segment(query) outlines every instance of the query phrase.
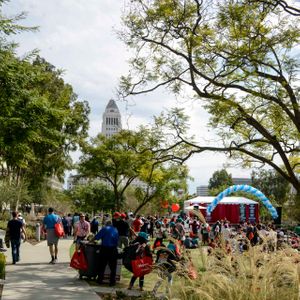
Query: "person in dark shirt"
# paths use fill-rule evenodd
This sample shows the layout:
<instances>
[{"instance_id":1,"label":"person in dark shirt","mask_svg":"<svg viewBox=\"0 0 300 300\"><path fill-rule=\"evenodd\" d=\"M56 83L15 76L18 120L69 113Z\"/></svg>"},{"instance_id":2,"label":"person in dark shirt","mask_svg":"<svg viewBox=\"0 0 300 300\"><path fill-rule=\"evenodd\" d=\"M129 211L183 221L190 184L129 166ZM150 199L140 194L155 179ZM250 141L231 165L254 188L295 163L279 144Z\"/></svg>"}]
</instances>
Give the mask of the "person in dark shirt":
<instances>
[{"instance_id":1,"label":"person in dark shirt","mask_svg":"<svg viewBox=\"0 0 300 300\"><path fill-rule=\"evenodd\" d=\"M12 220L9 221L7 225L7 229L9 233L9 238L11 246L12 252L12 263L15 264L20 260L20 251L21 237L21 233L25 234L24 235L24 242L26 239L26 231L25 231L23 223L18 218L18 213L14 211L13 213L12 211Z\"/></svg>"},{"instance_id":2,"label":"person in dark shirt","mask_svg":"<svg viewBox=\"0 0 300 300\"><path fill-rule=\"evenodd\" d=\"M144 218L142 218L143 225L142 225L140 230L141 232L145 232L147 235L150 227L150 221L148 219Z\"/></svg>"},{"instance_id":3,"label":"person in dark shirt","mask_svg":"<svg viewBox=\"0 0 300 300\"><path fill-rule=\"evenodd\" d=\"M100 251L99 271L97 281L101 285L103 282L105 269L107 264L109 265L111 271L110 276L110 286L114 286L116 282L116 273L118 254L117 248L118 244L119 236L118 232L116 228L112 226L112 222L109 220L101 230L95 235L94 240L102 240Z\"/></svg>"},{"instance_id":4,"label":"person in dark shirt","mask_svg":"<svg viewBox=\"0 0 300 300\"><path fill-rule=\"evenodd\" d=\"M129 224L125 221L126 215L122 213L118 219L114 221L113 222L113 226L118 230L119 238L118 247L121 248L122 248L124 244L124 247L127 247L129 244L129 230L130 232Z\"/></svg>"},{"instance_id":5,"label":"person in dark shirt","mask_svg":"<svg viewBox=\"0 0 300 300\"><path fill-rule=\"evenodd\" d=\"M90 225L91 225L91 231L94 235L95 234L98 232L99 222L97 219L97 217L95 216L92 221Z\"/></svg>"},{"instance_id":6,"label":"person in dark shirt","mask_svg":"<svg viewBox=\"0 0 300 300\"><path fill-rule=\"evenodd\" d=\"M147 256L152 258L152 255L150 247L148 244L149 241L148 236L145 232L140 232L135 240L131 242L131 245L126 249L130 250L130 251L132 255L128 255L127 258L123 259L123 264L129 271L133 272L132 267L132 260L137 259L135 258L140 257ZM137 278L133 275L132 275L128 288L130 290L132 289L135 282ZM144 281L144 275L139 277L139 287L141 291L143 291Z\"/></svg>"}]
</instances>

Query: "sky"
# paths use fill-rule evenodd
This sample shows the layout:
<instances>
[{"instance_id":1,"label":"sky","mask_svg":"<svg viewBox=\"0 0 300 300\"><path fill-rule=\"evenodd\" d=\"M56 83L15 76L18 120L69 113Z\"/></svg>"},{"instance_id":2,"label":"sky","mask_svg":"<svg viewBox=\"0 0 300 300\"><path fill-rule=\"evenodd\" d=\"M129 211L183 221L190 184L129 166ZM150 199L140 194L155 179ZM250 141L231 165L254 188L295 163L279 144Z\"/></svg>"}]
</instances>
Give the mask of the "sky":
<instances>
[{"instance_id":1,"label":"sky","mask_svg":"<svg viewBox=\"0 0 300 300\"><path fill-rule=\"evenodd\" d=\"M13 37L13 41L19 42L18 55L22 56L34 49L38 49L41 56L58 68L64 70L63 80L72 85L75 92L81 100L88 100L91 110L89 136L95 136L101 131L102 115L109 100L116 99L116 91L120 76L126 75L129 69L128 61L131 53L117 37L116 30L121 28L121 13L124 6L124 0L12 0L3 7L4 14L8 16L14 15L23 11L27 12L27 18L20 23L29 26L39 26L39 31L22 33ZM207 141L215 138L214 134L207 124L209 116L197 101L177 101L173 95L160 90L153 93L130 98L125 102L117 101L122 117L123 129L134 129L141 125L149 124L155 115L159 115L162 111L174 107L183 107L190 118L191 129L190 134L196 136L197 141ZM220 170L227 162L224 154L203 153L193 156L187 163L190 170L190 176L195 179L189 183L189 193L195 193L198 185L207 185L209 179L216 170ZM244 170L237 167L227 169L233 176L246 178L250 176L250 170ZM80 153L72 153L73 160L77 160Z\"/></svg>"}]
</instances>

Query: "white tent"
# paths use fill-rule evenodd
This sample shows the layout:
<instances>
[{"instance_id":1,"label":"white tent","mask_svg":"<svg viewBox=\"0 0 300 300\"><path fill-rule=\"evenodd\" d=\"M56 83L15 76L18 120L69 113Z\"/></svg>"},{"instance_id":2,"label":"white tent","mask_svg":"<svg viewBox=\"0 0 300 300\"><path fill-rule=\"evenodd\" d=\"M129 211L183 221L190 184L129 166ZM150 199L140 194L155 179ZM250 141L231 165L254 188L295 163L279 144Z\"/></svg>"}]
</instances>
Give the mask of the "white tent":
<instances>
[{"instance_id":1,"label":"white tent","mask_svg":"<svg viewBox=\"0 0 300 300\"><path fill-rule=\"evenodd\" d=\"M206 209L206 207L197 205L192 206L194 205L189 206L184 208L186 210L193 210L202 209Z\"/></svg>"},{"instance_id":2,"label":"white tent","mask_svg":"<svg viewBox=\"0 0 300 300\"><path fill-rule=\"evenodd\" d=\"M185 208L191 206L198 206L199 202L201 204L209 204L216 198L212 196L197 196L197 197L190 199L184 202L184 206ZM220 202L220 204L257 204L258 202L252 200L244 197L224 197Z\"/></svg>"}]
</instances>

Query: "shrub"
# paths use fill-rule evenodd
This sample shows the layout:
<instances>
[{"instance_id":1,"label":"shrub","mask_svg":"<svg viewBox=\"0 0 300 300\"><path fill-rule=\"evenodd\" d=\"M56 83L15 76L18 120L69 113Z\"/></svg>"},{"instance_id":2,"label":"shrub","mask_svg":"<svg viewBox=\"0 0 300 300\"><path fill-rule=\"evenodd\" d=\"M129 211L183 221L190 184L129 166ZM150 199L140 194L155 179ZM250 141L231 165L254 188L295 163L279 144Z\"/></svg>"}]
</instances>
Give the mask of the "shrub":
<instances>
[{"instance_id":1,"label":"shrub","mask_svg":"<svg viewBox=\"0 0 300 300\"><path fill-rule=\"evenodd\" d=\"M6 261L5 256L3 253L0 253L0 279L5 279L5 265Z\"/></svg>"},{"instance_id":2,"label":"shrub","mask_svg":"<svg viewBox=\"0 0 300 300\"><path fill-rule=\"evenodd\" d=\"M299 280L300 276L299 259L299 254L292 249L286 249L275 252L267 253L262 251L260 247L252 247L249 251L242 254L229 255L222 253L222 249L217 249L213 254L207 257L206 272L199 272L199 277L195 280L188 280L178 289L180 295L180 299L199 300L233 300L255 300L259 299L274 300L294 300L298 299L299 293Z\"/></svg>"},{"instance_id":3,"label":"shrub","mask_svg":"<svg viewBox=\"0 0 300 300\"><path fill-rule=\"evenodd\" d=\"M28 224L27 226L26 224L26 229L27 239L35 239L36 237L36 229L34 225Z\"/></svg>"}]
</instances>

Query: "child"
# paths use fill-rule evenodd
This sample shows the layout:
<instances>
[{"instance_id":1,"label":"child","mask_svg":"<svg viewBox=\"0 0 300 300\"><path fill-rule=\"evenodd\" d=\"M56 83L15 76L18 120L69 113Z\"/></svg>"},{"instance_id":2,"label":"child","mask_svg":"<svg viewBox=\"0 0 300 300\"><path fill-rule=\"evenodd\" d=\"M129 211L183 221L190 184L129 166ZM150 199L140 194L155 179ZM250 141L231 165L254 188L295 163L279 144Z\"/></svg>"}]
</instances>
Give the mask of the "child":
<instances>
[{"instance_id":1,"label":"child","mask_svg":"<svg viewBox=\"0 0 300 300\"><path fill-rule=\"evenodd\" d=\"M167 248L163 245L160 248L157 253L156 262L156 267L158 267L158 274L159 278L154 287L152 292L155 296L156 294L158 289L161 285L164 279L167 278L168 282L166 289L166 293L170 292L169 291L170 285L172 285L172 274L176 269L176 261L179 261L180 257L179 251L176 250L176 245L172 242L170 242Z\"/></svg>"},{"instance_id":2,"label":"child","mask_svg":"<svg viewBox=\"0 0 300 300\"><path fill-rule=\"evenodd\" d=\"M129 246L124 249L125 254L124 252L123 264L129 271L133 272L132 267L132 260L134 260L138 257L148 256L152 258L152 256L150 248L147 244L149 240L148 239L148 235L144 232L140 232L135 240ZM131 290L137 278L133 275L131 278L128 289ZM144 280L144 276L140 276L139 279L139 287L142 292L143 290Z\"/></svg>"}]
</instances>

